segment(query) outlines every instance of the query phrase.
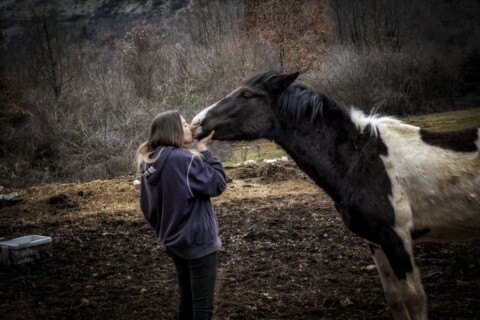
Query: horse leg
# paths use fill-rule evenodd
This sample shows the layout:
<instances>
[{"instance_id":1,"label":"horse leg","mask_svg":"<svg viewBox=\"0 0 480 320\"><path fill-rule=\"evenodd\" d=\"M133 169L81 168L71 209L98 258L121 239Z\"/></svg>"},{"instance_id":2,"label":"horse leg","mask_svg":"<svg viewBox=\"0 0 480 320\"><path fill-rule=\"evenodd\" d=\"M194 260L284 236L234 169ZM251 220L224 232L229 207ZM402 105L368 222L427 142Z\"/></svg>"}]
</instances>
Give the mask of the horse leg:
<instances>
[{"instance_id":1,"label":"horse leg","mask_svg":"<svg viewBox=\"0 0 480 320\"><path fill-rule=\"evenodd\" d=\"M376 267L379 273L387 304L388 304L393 316L394 320L410 320L409 313L402 296L401 291L400 284L391 267L389 262L382 249L379 247L370 246L373 254Z\"/></svg>"},{"instance_id":2,"label":"horse leg","mask_svg":"<svg viewBox=\"0 0 480 320\"><path fill-rule=\"evenodd\" d=\"M425 293L422 285L418 268L414 266L414 270L411 274L407 275L407 281L401 281L402 291L406 293L405 295L406 299L406 305L410 313L413 317L413 319L420 320L428 320L427 311L427 297Z\"/></svg>"},{"instance_id":3,"label":"horse leg","mask_svg":"<svg viewBox=\"0 0 480 320\"><path fill-rule=\"evenodd\" d=\"M411 316L416 320L428 320L427 311L427 298L421 281L420 272L416 266L413 254L412 241L410 232L403 229L396 229L396 232L403 241L403 247L409 258L411 265L411 271L406 273L405 279L400 281L403 293L405 298L405 302ZM400 275L399 278L403 278Z\"/></svg>"},{"instance_id":4,"label":"horse leg","mask_svg":"<svg viewBox=\"0 0 480 320\"><path fill-rule=\"evenodd\" d=\"M381 248L375 248L374 253L375 262L381 278L387 301L395 319L406 319L427 320L426 303L427 298L421 283L419 271L414 262L411 240L409 233L405 232L402 238L394 229L390 229L386 234Z\"/></svg>"}]
</instances>

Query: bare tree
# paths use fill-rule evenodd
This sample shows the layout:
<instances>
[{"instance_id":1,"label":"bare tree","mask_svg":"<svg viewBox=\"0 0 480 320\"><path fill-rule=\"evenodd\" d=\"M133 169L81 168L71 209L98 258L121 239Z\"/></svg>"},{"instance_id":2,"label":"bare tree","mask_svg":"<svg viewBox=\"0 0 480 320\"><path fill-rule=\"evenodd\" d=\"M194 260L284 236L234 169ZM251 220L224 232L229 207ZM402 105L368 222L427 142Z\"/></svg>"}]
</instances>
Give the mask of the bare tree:
<instances>
[{"instance_id":1,"label":"bare tree","mask_svg":"<svg viewBox=\"0 0 480 320\"><path fill-rule=\"evenodd\" d=\"M183 24L186 32L190 37L192 42L206 48L214 46L222 38L235 32L236 30L236 23L240 14L239 0L194 0L184 9Z\"/></svg>"},{"instance_id":2,"label":"bare tree","mask_svg":"<svg viewBox=\"0 0 480 320\"><path fill-rule=\"evenodd\" d=\"M30 5L29 27L34 40L33 51L33 71L34 78L38 81L46 83L53 91L56 98L59 98L65 90L71 88L75 75L67 57L67 35L65 27L60 24L58 12L45 6L37 5L39 6Z\"/></svg>"},{"instance_id":3,"label":"bare tree","mask_svg":"<svg viewBox=\"0 0 480 320\"><path fill-rule=\"evenodd\" d=\"M124 42L123 59L124 67L127 73L126 74L133 83L137 96L149 99L153 97L153 81L156 70L156 66L159 62L157 58L158 42L155 38L154 34L144 27L136 27L126 34Z\"/></svg>"},{"instance_id":4,"label":"bare tree","mask_svg":"<svg viewBox=\"0 0 480 320\"><path fill-rule=\"evenodd\" d=\"M278 49L278 59L280 66L280 71L284 69L288 62L290 68L305 71L319 62L326 49L326 43L330 36L330 25L326 12L326 2L321 0L292 1L288 0L267 0L263 1L253 0L244 0L245 8L245 16L241 25L243 31L249 34L249 36L258 38L262 42L267 43Z\"/></svg>"},{"instance_id":5,"label":"bare tree","mask_svg":"<svg viewBox=\"0 0 480 320\"><path fill-rule=\"evenodd\" d=\"M402 21L408 20L408 16L412 2L407 0L365 0L359 1L337 0L331 0L330 3L333 15L332 19L336 25L336 32L338 41L342 44L353 44L356 48L367 49L374 47L377 48L388 48L398 50L405 44L407 37L402 27Z\"/></svg>"}]
</instances>

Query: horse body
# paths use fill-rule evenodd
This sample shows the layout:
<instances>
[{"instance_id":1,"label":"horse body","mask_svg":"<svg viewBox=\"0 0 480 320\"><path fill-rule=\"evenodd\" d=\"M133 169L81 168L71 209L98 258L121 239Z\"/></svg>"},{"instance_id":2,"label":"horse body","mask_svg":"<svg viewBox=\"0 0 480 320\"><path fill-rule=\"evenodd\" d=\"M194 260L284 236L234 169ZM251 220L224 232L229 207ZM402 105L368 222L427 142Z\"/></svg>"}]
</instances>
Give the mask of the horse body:
<instances>
[{"instance_id":1,"label":"horse body","mask_svg":"<svg viewBox=\"0 0 480 320\"><path fill-rule=\"evenodd\" d=\"M194 120L199 126L197 139L215 130L214 140L250 140L264 138L274 141L282 147L305 173L311 177L333 200L347 227L369 242L377 266L388 303L396 319L426 319L426 298L414 260L412 250L412 240L447 240L479 237L480 231L480 127L471 128L460 134L455 133L445 134L432 133L387 117L368 116L354 109L346 109L319 93L304 85L293 82L299 74L283 75L273 72L268 72L257 75L246 81L245 85L197 115Z\"/></svg>"},{"instance_id":2,"label":"horse body","mask_svg":"<svg viewBox=\"0 0 480 320\"><path fill-rule=\"evenodd\" d=\"M389 153L383 160L386 166L392 167L388 171L390 179L393 183L393 196L396 201L404 201L410 206L412 217L412 222L415 229L429 229L428 233L418 239L424 241L446 241L461 240L480 237L480 158L478 150L474 152L460 152L425 143L422 139L419 128L398 122L399 123L378 124L381 137L387 146ZM478 132L479 128L471 128L471 132Z\"/></svg>"}]
</instances>

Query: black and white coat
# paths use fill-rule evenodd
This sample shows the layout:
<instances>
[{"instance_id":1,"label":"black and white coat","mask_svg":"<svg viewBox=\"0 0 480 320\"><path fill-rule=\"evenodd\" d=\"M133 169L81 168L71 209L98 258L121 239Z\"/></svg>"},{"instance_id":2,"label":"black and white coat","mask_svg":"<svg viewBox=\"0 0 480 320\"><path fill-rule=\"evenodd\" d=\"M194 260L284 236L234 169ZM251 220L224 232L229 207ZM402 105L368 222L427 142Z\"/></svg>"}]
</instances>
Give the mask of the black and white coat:
<instances>
[{"instance_id":1,"label":"black and white coat","mask_svg":"<svg viewBox=\"0 0 480 320\"><path fill-rule=\"evenodd\" d=\"M366 239L371 247L387 300L395 319L427 319L426 297L414 260L412 249L412 240L437 241L463 240L480 237L480 126L453 132L435 133L402 122L391 117L369 116L358 110L345 108L305 85L295 82L298 73L284 75L274 72L265 72L248 79L242 86L223 99L202 111L192 120L198 127L196 134L199 139L215 129L214 139L225 140L250 140L262 138L270 139L280 145L305 172L323 189L331 196L347 227L360 236Z\"/></svg>"}]
</instances>

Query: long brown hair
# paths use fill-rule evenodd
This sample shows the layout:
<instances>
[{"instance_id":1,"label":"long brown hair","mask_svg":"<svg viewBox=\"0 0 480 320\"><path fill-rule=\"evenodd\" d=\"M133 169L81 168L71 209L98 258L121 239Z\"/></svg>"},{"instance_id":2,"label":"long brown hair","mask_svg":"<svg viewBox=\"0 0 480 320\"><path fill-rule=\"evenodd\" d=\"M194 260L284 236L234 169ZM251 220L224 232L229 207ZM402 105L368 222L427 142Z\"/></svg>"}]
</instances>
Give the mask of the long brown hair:
<instances>
[{"instance_id":1,"label":"long brown hair","mask_svg":"<svg viewBox=\"0 0 480 320\"><path fill-rule=\"evenodd\" d=\"M147 141L141 144L137 150L136 154L138 169L142 162L149 163L155 162L158 158L159 154L152 158L154 151L161 146L173 146L179 148L183 147L184 143L183 128L181 120L181 116L178 111L166 111L157 115L152 121L150 129L150 135Z\"/></svg>"}]
</instances>

